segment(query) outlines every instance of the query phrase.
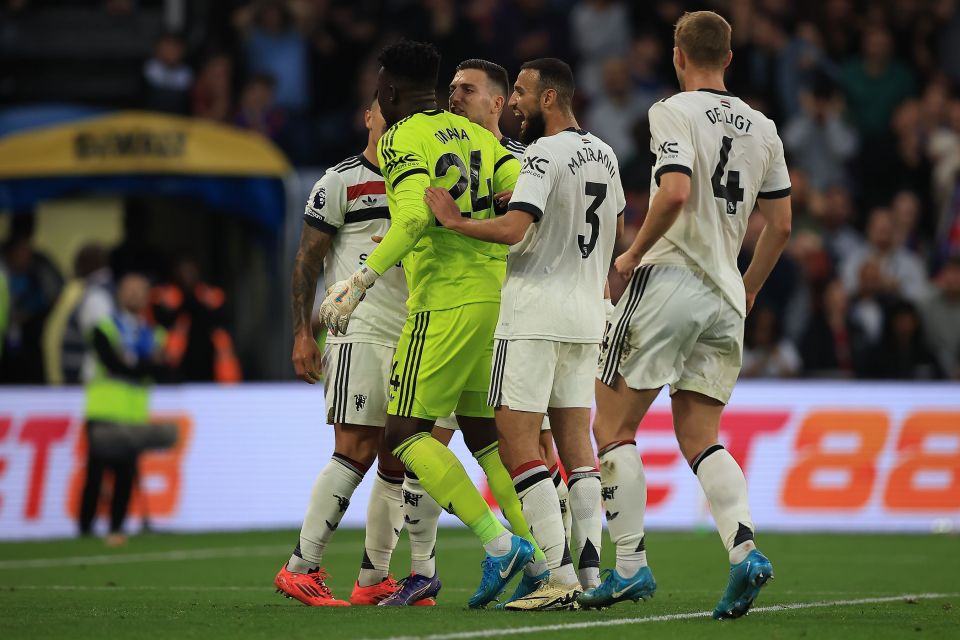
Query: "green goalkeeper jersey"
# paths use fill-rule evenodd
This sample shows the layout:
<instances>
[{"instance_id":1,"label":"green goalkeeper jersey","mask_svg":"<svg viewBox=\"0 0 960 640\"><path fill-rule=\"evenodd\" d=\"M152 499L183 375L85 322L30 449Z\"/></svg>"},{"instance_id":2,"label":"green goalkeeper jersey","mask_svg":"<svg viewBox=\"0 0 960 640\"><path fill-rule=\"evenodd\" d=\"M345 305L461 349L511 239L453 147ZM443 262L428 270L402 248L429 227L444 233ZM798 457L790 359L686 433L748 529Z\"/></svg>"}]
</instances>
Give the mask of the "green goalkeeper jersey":
<instances>
[{"instance_id":1,"label":"green goalkeeper jersey","mask_svg":"<svg viewBox=\"0 0 960 640\"><path fill-rule=\"evenodd\" d=\"M390 127L380 140L378 152L392 222L388 233L367 260L367 265L381 274L401 260L409 287L408 308L410 313L447 309L475 302L499 302L505 271L508 248L503 245L473 239L445 228L437 222L423 199L428 186L445 188L450 192L464 216L480 219L494 218L494 194L514 189L520 170L520 163L490 132L462 117L442 110L417 112Z\"/></svg>"}]
</instances>

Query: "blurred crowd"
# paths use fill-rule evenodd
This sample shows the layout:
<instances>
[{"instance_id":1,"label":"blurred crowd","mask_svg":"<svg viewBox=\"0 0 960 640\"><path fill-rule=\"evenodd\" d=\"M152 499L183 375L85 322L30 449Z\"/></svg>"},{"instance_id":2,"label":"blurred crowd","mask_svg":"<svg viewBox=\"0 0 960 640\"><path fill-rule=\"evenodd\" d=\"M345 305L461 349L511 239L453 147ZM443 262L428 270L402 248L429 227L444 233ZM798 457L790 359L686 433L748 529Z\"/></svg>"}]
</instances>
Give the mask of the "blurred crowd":
<instances>
[{"instance_id":1,"label":"blurred crowd","mask_svg":"<svg viewBox=\"0 0 960 640\"><path fill-rule=\"evenodd\" d=\"M628 198L628 237L637 229L646 212L652 162L646 113L652 103L678 91L672 64L672 26L685 10L715 9L733 24L734 52L727 88L777 121L793 181L794 238L747 322L744 377L812 376L919 379L960 378L960 13L957 0L828 0L806 3L787 0L648 1L582 0L257 0L209 3L209 31L202 47L190 47L174 32L162 36L143 68L143 107L214 120L256 130L275 140L298 166L325 166L359 150L365 135L360 114L373 89L376 55L383 45L402 36L435 42L443 53L438 98L445 104L445 85L459 60L481 56L503 64L513 77L524 60L553 55L572 62L578 79L576 108L581 124L608 142L617 153ZM763 222L754 215L741 257L745 266ZM509 134L516 131L512 115L506 113L502 129Z\"/></svg>"},{"instance_id":2,"label":"blurred crowd","mask_svg":"<svg viewBox=\"0 0 960 640\"><path fill-rule=\"evenodd\" d=\"M160 382L238 382L241 378L241 369L228 328L224 291L203 281L198 263L190 255L162 256L142 244L140 234L128 233L128 240L109 251L97 243L85 245L76 252L71 273L61 274L53 260L33 246L34 217L26 212L13 217L9 237L0 250L0 384L80 384L90 381L94 367L93 330L104 321L118 319L123 313L121 282L134 275L145 284L144 303L136 308L144 324L163 332L163 350L150 355L163 370ZM136 358L132 351L127 365L134 367Z\"/></svg>"}]
</instances>

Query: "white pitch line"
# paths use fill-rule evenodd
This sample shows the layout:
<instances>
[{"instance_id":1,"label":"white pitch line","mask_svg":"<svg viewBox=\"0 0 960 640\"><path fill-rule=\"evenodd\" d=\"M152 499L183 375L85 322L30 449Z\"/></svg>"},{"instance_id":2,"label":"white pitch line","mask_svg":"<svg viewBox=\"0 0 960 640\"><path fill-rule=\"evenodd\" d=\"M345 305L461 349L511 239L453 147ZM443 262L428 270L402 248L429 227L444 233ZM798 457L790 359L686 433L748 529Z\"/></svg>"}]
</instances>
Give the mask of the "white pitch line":
<instances>
[{"instance_id":1,"label":"white pitch line","mask_svg":"<svg viewBox=\"0 0 960 640\"><path fill-rule=\"evenodd\" d=\"M260 557L274 555L281 557L292 550L290 546L270 545L243 547L220 547L137 553L123 553L80 556L66 556L59 558L46 558L24 559L0 561L0 569L55 568L70 566L126 564L137 563L198 560L241 557ZM471 540L455 540L444 544L444 549L459 549L480 548L478 543ZM328 555L355 554L355 547L335 546L324 553Z\"/></svg>"},{"instance_id":2,"label":"white pitch line","mask_svg":"<svg viewBox=\"0 0 960 640\"><path fill-rule=\"evenodd\" d=\"M466 640L474 638L485 638L559 631L564 631L614 626L632 625L649 623L706 618L712 616L710 611L671 614L638 618L625 618L521 627L511 627L419 636L395 636L380 640ZM849 606L890 602L913 599L937 599L960 596L956 593L923 593L919 594L904 594L893 596L801 603L790 603L751 608L751 613L771 613L783 611L818 608Z\"/></svg>"}]
</instances>

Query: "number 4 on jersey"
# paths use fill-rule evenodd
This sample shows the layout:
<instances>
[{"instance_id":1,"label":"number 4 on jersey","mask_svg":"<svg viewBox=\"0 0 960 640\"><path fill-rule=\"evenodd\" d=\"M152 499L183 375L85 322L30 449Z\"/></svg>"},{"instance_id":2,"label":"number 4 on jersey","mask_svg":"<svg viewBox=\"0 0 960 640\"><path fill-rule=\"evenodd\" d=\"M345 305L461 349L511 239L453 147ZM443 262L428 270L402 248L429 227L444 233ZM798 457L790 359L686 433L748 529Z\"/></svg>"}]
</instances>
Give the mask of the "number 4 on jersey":
<instances>
[{"instance_id":1,"label":"number 4 on jersey","mask_svg":"<svg viewBox=\"0 0 960 640\"><path fill-rule=\"evenodd\" d=\"M740 184L740 172L732 170L728 173L726 185L722 184L723 175L728 161L733 139L724 135L721 146L719 160L712 177L713 193L715 197L724 199L726 203L726 214L731 215L736 215L738 203L743 202L744 192Z\"/></svg>"}]
</instances>

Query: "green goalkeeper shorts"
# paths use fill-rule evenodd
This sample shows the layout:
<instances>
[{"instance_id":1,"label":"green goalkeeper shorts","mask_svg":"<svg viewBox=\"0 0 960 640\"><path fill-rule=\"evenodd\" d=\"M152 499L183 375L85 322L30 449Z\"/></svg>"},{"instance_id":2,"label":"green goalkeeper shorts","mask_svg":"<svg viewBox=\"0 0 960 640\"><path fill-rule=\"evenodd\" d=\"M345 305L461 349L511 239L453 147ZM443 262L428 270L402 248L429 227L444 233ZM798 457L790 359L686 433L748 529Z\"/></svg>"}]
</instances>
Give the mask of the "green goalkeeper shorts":
<instances>
[{"instance_id":1,"label":"green goalkeeper shorts","mask_svg":"<svg viewBox=\"0 0 960 640\"><path fill-rule=\"evenodd\" d=\"M419 312L408 316L395 353L390 380L389 414L433 420L455 413L463 416L493 418L493 409L486 403L490 380L494 331L498 321L499 303L483 302L443 310Z\"/></svg>"}]
</instances>

